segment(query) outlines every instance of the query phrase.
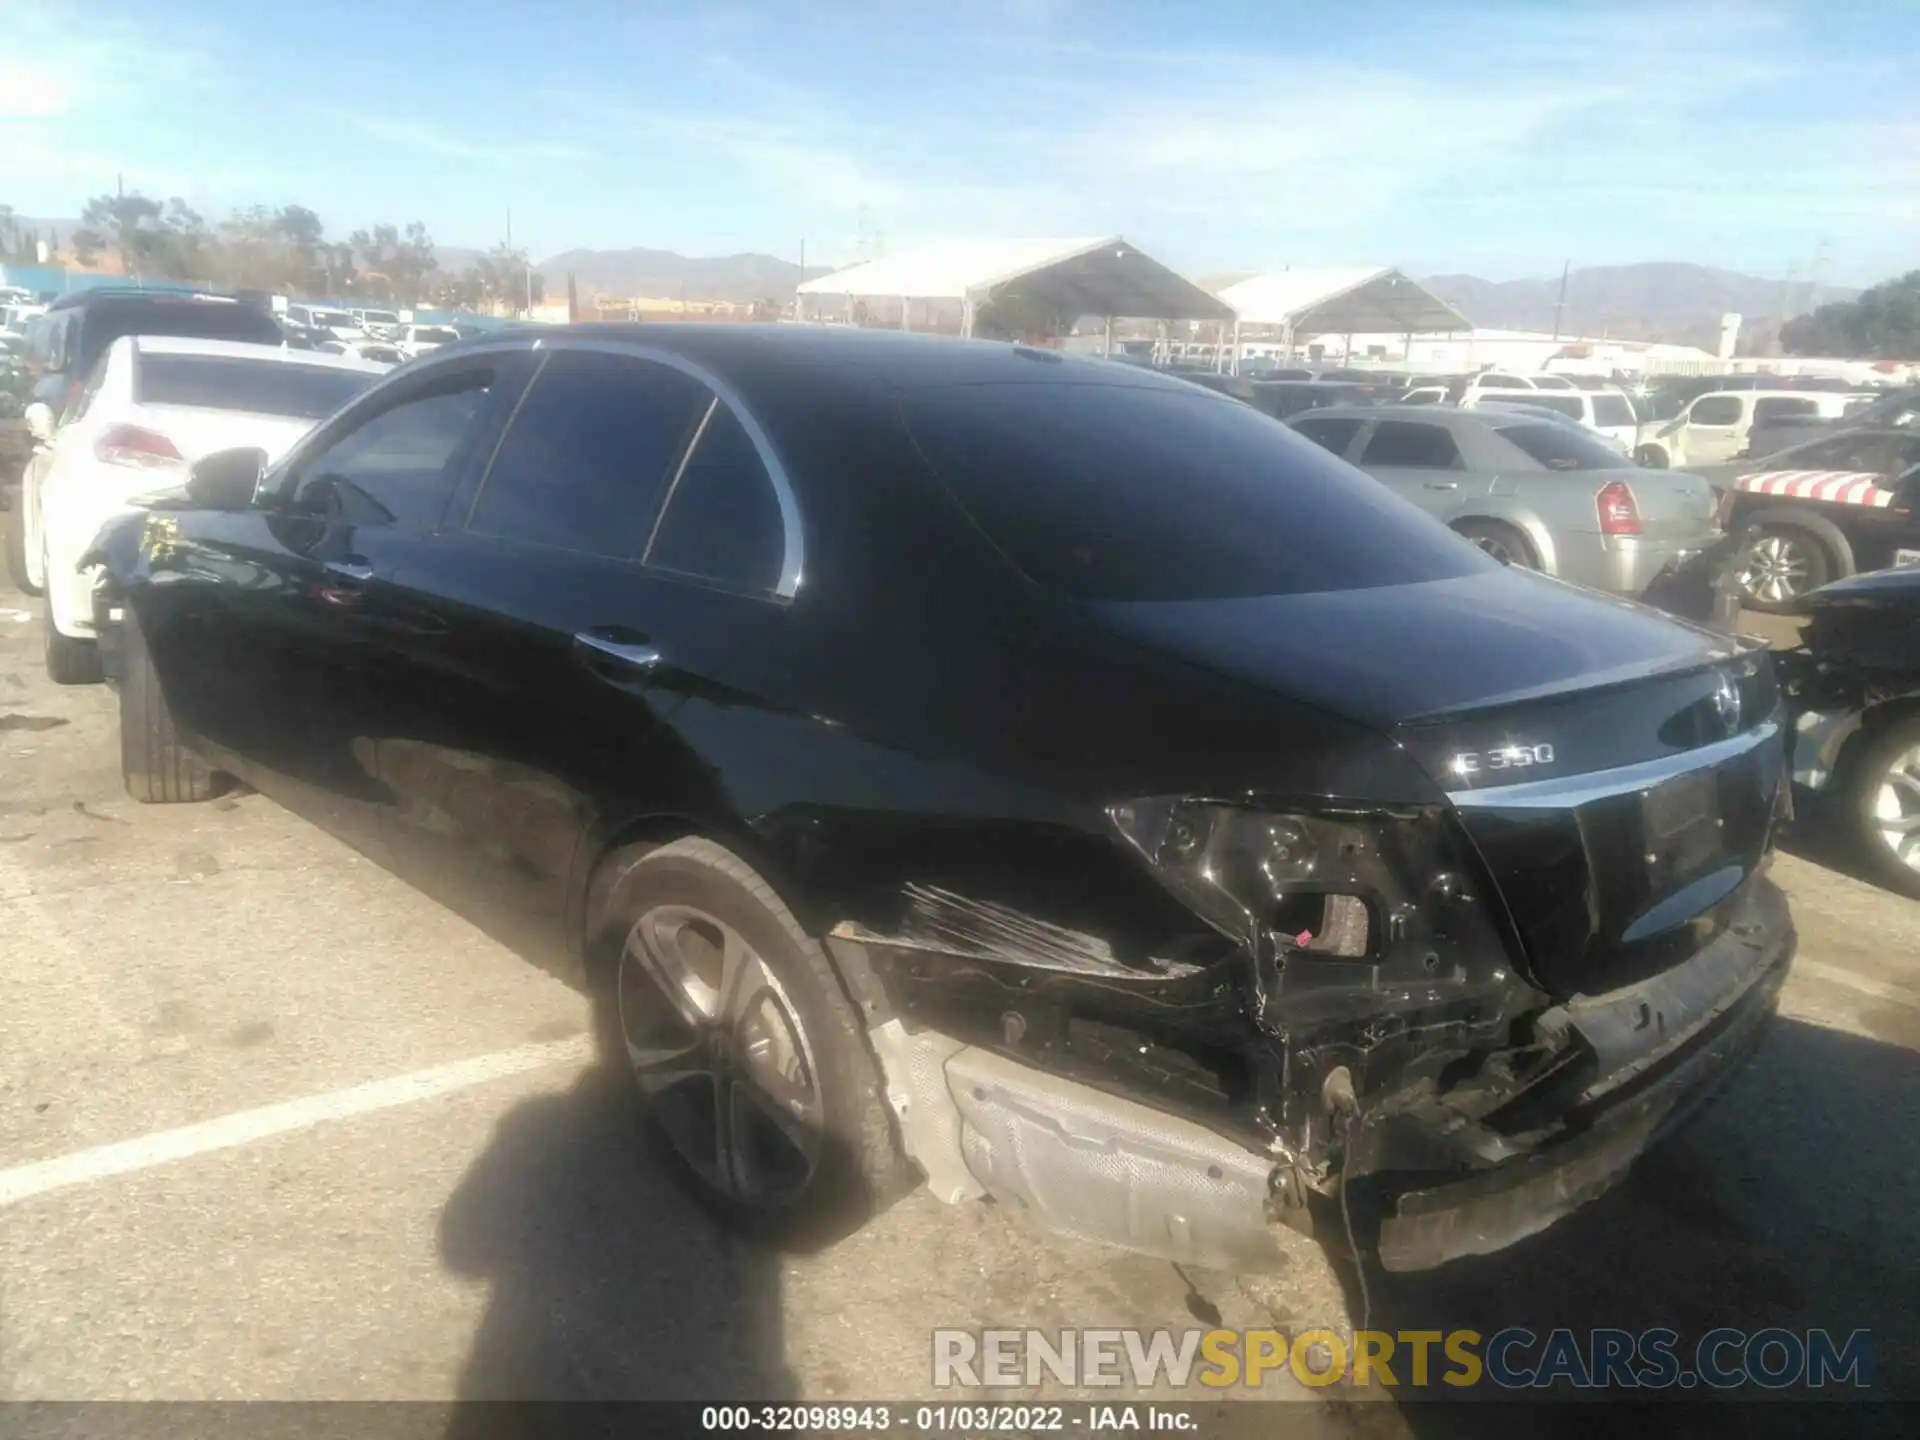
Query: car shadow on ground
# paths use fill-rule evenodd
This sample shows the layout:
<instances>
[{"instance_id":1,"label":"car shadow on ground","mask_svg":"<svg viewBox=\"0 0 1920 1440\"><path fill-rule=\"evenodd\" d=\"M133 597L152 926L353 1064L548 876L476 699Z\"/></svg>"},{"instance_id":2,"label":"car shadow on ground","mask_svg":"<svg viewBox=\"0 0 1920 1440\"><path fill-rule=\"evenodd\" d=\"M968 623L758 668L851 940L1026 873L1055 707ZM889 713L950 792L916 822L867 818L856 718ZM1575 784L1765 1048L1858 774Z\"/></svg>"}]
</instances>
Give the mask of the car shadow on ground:
<instances>
[{"instance_id":1,"label":"car shadow on ground","mask_svg":"<svg viewBox=\"0 0 1920 1440\"><path fill-rule=\"evenodd\" d=\"M1881 878L1862 851L1864 843L1858 835L1850 833L1843 803L1834 796L1797 794L1795 819L1780 839L1780 845L1787 853L1902 899L1910 898Z\"/></svg>"},{"instance_id":2,"label":"car shadow on ground","mask_svg":"<svg viewBox=\"0 0 1920 1440\"><path fill-rule=\"evenodd\" d=\"M1841 1340L1860 1328L1872 1332L1872 1390L1783 1391L1802 1400L1920 1395L1920 1220L1910 1198L1920 1165L1920 1055L1910 1048L1783 1018L1775 1023L1752 1062L1693 1123L1649 1154L1614 1191L1550 1229L1497 1255L1464 1260L1425 1274L1391 1276L1368 1267L1368 1325L1386 1331L1473 1329L1484 1337L1521 1325L1542 1339L1561 1326L1583 1338L1596 1328L1677 1330L1676 1353L1689 1369L1697 1339L1715 1327L1825 1329ZM1878 1431L1881 1417L1849 1404L1798 1404L1763 1399L1734 1409L1712 1404L1661 1412L1660 1429L1667 1434L1817 1437ZM1495 1415L1479 1401L1505 1399L1700 1399L1703 1387L1652 1392L1502 1391L1483 1380L1468 1397L1442 1384L1438 1347L1424 1395L1413 1395L1409 1373L1398 1374L1403 1419L1416 1436L1478 1435ZM1339 1266L1355 1327L1362 1325L1363 1300L1351 1268ZM1527 1364L1541 1355L1537 1343L1516 1353Z\"/></svg>"},{"instance_id":3,"label":"car shadow on ground","mask_svg":"<svg viewBox=\"0 0 1920 1440\"><path fill-rule=\"evenodd\" d=\"M794 1384L783 1359L779 1256L729 1235L695 1203L669 1167L669 1158L644 1126L628 1081L601 1063L565 1092L526 1100L502 1118L486 1149L462 1178L443 1210L439 1228L440 1258L451 1272L487 1281L492 1296L456 1389L460 1401L773 1400L793 1397ZM504 1434L500 1407L462 1405L455 1410L449 1436Z\"/></svg>"}]
</instances>

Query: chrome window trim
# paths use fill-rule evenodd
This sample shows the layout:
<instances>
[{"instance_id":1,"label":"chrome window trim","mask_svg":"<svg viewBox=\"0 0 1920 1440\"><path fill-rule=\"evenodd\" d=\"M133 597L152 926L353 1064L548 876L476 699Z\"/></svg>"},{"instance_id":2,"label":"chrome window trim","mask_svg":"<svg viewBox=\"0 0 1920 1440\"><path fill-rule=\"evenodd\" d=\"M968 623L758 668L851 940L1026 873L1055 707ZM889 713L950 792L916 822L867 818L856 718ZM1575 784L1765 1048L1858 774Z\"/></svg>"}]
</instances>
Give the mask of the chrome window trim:
<instances>
[{"instance_id":1,"label":"chrome window trim","mask_svg":"<svg viewBox=\"0 0 1920 1440\"><path fill-rule=\"evenodd\" d=\"M716 392L710 399L682 453L666 488L639 558L642 566L648 566L659 533L686 470L698 448L721 401Z\"/></svg>"},{"instance_id":2,"label":"chrome window trim","mask_svg":"<svg viewBox=\"0 0 1920 1440\"><path fill-rule=\"evenodd\" d=\"M793 600L804 580L805 547L800 513L791 480L762 427L730 383L702 365L670 350L638 343L567 336L550 337L522 334L499 339L464 342L428 354L421 369L408 368L408 373L416 376L444 365L491 353L546 353L578 351L629 357L666 365L696 380L727 405L745 430L774 488L783 523L784 543L782 570L771 593L780 600ZM656 525L665 512L664 502L656 514Z\"/></svg>"},{"instance_id":3,"label":"chrome window trim","mask_svg":"<svg viewBox=\"0 0 1920 1440\"><path fill-rule=\"evenodd\" d=\"M1751 731L1715 743L1652 760L1606 770L1473 790L1448 791L1447 798L1459 808L1576 808L1591 802L1644 791L1687 773L1713 767L1767 745L1782 747L1778 723L1769 721Z\"/></svg>"}]
</instances>

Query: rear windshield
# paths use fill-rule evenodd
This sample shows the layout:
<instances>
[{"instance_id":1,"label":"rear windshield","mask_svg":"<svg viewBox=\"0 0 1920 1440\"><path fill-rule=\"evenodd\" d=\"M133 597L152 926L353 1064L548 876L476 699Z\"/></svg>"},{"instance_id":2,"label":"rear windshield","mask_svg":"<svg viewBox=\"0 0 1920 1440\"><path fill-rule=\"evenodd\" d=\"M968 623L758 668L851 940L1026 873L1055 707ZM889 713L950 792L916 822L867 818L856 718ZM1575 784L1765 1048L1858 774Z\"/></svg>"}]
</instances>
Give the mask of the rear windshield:
<instances>
[{"instance_id":1,"label":"rear windshield","mask_svg":"<svg viewBox=\"0 0 1920 1440\"><path fill-rule=\"evenodd\" d=\"M374 374L309 365L212 356L142 355L137 367L136 396L141 403L179 405L305 419L320 419L330 415L380 377Z\"/></svg>"},{"instance_id":2,"label":"rear windshield","mask_svg":"<svg viewBox=\"0 0 1920 1440\"><path fill-rule=\"evenodd\" d=\"M1583 419L1585 408L1582 399L1577 395L1537 392L1524 402L1529 405L1551 410L1576 420Z\"/></svg>"},{"instance_id":3,"label":"rear windshield","mask_svg":"<svg viewBox=\"0 0 1920 1440\"><path fill-rule=\"evenodd\" d=\"M1041 586L1085 600L1176 601L1360 589L1452 578L1495 563L1372 480L1252 408L1195 390L1188 394L1127 386L997 383L907 392L901 401L906 422L924 456L980 530L1022 572Z\"/></svg>"},{"instance_id":4,"label":"rear windshield","mask_svg":"<svg viewBox=\"0 0 1920 1440\"><path fill-rule=\"evenodd\" d=\"M412 334L412 341L438 344L453 343L459 339L458 331L445 327L414 327Z\"/></svg>"},{"instance_id":5,"label":"rear windshield","mask_svg":"<svg viewBox=\"0 0 1920 1440\"><path fill-rule=\"evenodd\" d=\"M183 301L89 307L81 312L84 339L81 352L70 356L69 370L82 371L114 341L128 335L145 335L232 340L280 346L283 338L277 323L267 311L236 303Z\"/></svg>"},{"instance_id":6,"label":"rear windshield","mask_svg":"<svg viewBox=\"0 0 1920 1440\"><path fill-rule=\"evenodd\" d=\"M1599 470L1623 468L1627 463L1622 455L1579 429L1547 422L1525 422L1499 426L1497 433L1547 469L1559 471Z\"/></svg>"}]
</instances>

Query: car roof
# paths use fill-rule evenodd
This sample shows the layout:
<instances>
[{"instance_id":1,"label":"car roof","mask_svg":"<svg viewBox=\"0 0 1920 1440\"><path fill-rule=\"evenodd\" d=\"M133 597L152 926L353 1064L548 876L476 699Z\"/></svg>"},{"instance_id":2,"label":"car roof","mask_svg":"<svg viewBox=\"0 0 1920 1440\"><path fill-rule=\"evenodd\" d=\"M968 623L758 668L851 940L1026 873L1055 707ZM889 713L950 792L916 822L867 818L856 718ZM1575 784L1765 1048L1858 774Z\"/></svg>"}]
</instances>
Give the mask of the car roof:
<instances>
[{"instance_id":1,"label":"car roof","mask_svg":"<svg viewBox=\"0 0 1920 1440\"><path fill-rule=\"evenodd\" d=\"M762 364L803 367L813 374L886 385L894 389L1001 382L1024 384L1064 383L1152 389L1189 396L1214 392L1183 377L1055 351L1006 343L900 331L790 323L694 324L607 323L566 325L528 324L469 337L435 350L416 364L435 367L493 349L530 349L557 342L657 350L723 371Z\"/></svg>"},{"instance_id":2,"label":"car roof","mask_svg":"<svg viewBox=\"0 0 1920 1440\"><path fill-rule=\"evenodd\" d=\"M1413 420L1448 427L1465 424L1491 425L1491 418L1481 412L1457 409L1449 406L1389 404L1371 405L1328 405L1305 410L1287 418L1292 421L1314 418L1395 419ZM1526 419L1525 415L1515 415L1510 418Z\"/></svg>"},{"instance_id":3,"label":"car roof","mask_svg":"<svg viewBox=\"0 0 1920 1440\"><path fill-rule=\"evenodd\" d=\"M280 346L188 337L154 336L129 336L122 339L139 353L231 358L369 373L386 373L391 367L350 356L317 351L290 350Z\"/></svg>"}]
</instances>

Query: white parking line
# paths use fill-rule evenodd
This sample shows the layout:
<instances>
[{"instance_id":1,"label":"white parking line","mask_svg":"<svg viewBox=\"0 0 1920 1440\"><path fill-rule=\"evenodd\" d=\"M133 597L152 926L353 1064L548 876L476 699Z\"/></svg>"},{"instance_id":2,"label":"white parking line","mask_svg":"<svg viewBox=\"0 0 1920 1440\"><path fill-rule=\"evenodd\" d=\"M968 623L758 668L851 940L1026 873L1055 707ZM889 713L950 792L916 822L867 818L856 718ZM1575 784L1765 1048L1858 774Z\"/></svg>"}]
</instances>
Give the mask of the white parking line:
<instances>
[{"instance_id":1,"label":"white parking line","mask_svg":"<svg viewBox=\"0 0 1920 1440\"><path fill-rule=\"evenodd\" d=\"M141 1170L316 1126L323 1123L407 1105L470 1088L493 1080L565 1063L584 1063L592 1058L593 1044L588 1037L533 1044L437 1066L325 1094L270 1105L0 1171L0 1208L50 1191Z\"/></svg>"},{"instance_id":2,"label":"white parking line","mask_svg":"<svg viewBox=\"0 0 1920 1440\"><path fill-rule=\"evenodd\" d=\"M1841 967L1796 956L1793 967L1794 972L1847 988L1874 998L1915 1008L1920 1008L1920 992L1897 985L1863 976Z\"/></svg>"}]
</instances>

